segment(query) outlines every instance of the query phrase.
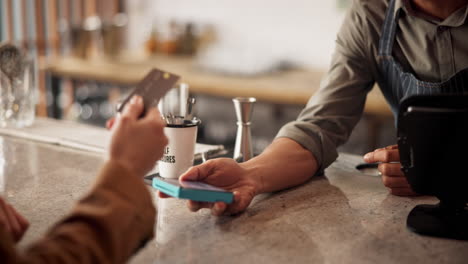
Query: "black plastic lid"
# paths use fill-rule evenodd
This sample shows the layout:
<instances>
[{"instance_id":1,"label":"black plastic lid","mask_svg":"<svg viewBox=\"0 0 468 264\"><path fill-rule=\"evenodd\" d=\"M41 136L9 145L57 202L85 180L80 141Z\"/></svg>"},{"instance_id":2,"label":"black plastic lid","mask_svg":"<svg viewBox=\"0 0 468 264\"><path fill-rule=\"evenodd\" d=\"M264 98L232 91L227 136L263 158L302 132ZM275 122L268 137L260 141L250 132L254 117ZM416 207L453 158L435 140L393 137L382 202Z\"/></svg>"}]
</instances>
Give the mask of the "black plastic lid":
<instances>
[{"instance_id":1,"label":"black plastic lid","mask_svg":"<svg viewBox=\"0 0 468 264\"><path fill-rule=\"evenodd\" d=\"M185 122L182 124L167 124L167 127L176 128L183 128L197 126L201 124L201 120L199 119L194 119L190 120L182 120Z\"/></svg>"}]
</instances>

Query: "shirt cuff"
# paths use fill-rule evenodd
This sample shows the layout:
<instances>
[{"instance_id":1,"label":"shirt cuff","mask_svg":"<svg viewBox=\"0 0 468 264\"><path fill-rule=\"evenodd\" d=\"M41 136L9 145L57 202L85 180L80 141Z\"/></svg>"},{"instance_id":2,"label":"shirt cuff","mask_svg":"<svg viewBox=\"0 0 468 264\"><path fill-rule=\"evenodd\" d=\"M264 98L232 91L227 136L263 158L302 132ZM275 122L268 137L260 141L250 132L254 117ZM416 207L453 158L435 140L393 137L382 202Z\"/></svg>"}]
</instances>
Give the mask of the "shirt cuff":
<instances>
[{"instance_id":1,"label":"shirt cuff","mask_svg":"<svg viewBox=\"0 0 468 264\"><path fill-rule=\"evenodd\" d=\"M287 124L281 128L276 137L277 138L285 137L293 140L311 152L314 156L316 160L318 165L318 169L317 174L321 174L329 165L335 161L338 156L335 144L329 140L326 136L324 136L319 127L315 125L308 122L299 121L295 121Z\"/></svg>"}]
</instances>

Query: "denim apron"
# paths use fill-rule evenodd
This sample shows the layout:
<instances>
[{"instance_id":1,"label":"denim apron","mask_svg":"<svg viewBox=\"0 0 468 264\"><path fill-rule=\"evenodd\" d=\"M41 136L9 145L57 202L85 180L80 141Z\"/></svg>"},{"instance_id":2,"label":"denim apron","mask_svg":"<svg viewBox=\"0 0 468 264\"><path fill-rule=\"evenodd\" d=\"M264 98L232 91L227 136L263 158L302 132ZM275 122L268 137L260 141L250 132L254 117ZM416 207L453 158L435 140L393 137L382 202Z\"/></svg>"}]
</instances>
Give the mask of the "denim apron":
<instances>
[{"instance_id":1,"label":"denim apron","mask_svg":"<svg viewBox=\"0 0 468 264\"><path fill-rule=\"evenodd\" d=\"M468 68L462 70L443 82L427 82L419 80L411 72L404 72L400 64L396 61L392 55L392 51L395 38L395 34L398 26L397 21L402 10L400 8L395 14L395 0L391 0L387 9L382 31L382 34L379 42L378 59L381 77L378 81L379 86L384 96L389 104L396 119L398 112L399 105L402 99L414 95L449 94L462 94L468 92Z\"/></svg>"}]
</instances>

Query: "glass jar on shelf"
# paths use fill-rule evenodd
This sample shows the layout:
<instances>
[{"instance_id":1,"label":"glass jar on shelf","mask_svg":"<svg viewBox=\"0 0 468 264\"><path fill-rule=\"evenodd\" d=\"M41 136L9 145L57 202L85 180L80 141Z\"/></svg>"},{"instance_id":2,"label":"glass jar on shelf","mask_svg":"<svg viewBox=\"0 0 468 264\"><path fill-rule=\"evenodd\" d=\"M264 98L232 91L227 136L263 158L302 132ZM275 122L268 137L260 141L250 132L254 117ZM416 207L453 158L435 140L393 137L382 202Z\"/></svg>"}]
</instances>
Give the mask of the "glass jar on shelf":
<instances>
[{"instance_id":1,"label":"glass jar on shelf","mask_svg":"<svg viewBox=\"0 0 468 264\"><path fill-rule=\"evenodd\" d=\"M35 110L37 102L37 91L35 77L34 61L28 55L25 51L11 44L0 44L0 127L15 127L19 128L32 125L35 117Z\"/></svg>"}]
</instances>

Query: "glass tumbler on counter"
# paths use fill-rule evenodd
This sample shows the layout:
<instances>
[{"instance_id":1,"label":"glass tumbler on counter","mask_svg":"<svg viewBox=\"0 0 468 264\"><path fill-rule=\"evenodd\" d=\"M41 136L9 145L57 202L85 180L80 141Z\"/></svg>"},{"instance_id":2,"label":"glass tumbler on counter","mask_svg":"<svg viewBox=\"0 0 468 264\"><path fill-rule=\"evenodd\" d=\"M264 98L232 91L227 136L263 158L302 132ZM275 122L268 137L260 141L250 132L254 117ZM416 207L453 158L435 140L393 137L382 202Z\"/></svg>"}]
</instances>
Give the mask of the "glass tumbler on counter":
<instances>
[{"instance_id":1,"label":"glass tumbler on counter","mask_svg":"<svg viewBox=\"0 0 468 264\"><path fill-rule=\"evenodd\" d=\"M0 48L0 127L12 127L19 128L32 125L35 117L35 110L37 99L37 95L34 74L34 62L30 59L20 49L8 44L10 50L5 51L5 46Z\"/></svg>"}]
</instances>

